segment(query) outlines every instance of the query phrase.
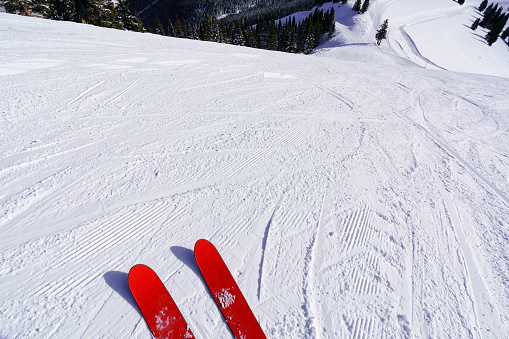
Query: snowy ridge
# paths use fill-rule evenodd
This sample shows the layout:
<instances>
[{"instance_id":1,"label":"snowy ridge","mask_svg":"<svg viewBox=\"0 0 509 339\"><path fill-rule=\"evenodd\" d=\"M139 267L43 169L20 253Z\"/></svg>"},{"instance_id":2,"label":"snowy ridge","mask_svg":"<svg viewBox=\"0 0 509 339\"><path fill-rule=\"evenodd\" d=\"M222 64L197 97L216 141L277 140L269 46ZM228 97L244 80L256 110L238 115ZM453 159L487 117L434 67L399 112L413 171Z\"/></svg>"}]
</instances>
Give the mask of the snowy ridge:
<instances>
[{"instance_id":1,"label":"snowy ridge","mask_svg":"<svg viewBox=\"0 0 509 339\"><path fill-rule=\"evenodd\" d=\"M0 338L29 337L151 338L127 286L127 271L139 262L150 266L158 273L197 338L233 338L201 278L191 250L198 239L207 238L218 248L268 338L374 338L448 337L509 338L508 222L509 218L509 117L508 78L426 68L396 52L395 37L379 48L370 42L323 48L314 56L295 55L107 29L0 13L0 37L3 55L0 66L0 296ZM365 17L376 23L376 13L392 10L400 1L376 1ZM402 25L420 51L423 40L411 35L422 22ZM368 40L372 25L361 30Z\"/></svg>"}]
</instances>

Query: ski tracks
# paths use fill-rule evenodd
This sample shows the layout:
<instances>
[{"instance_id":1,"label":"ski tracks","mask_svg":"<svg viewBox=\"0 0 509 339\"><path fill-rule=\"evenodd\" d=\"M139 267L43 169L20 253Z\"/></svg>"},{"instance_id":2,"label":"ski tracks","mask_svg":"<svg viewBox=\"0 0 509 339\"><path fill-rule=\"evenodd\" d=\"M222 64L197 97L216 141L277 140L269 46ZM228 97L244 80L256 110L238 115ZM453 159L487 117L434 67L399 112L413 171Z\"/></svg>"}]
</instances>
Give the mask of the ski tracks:
<instances>
[{"instance_id":1,"label":"ski tracks","mask_svg":"<svg viewBox=\"0 0 509 339\"><path fill-rule=\"evenodd\" d=\"M249 141L249 144L262 144L266 146L258 150L254 149L250 150L248 149L245 155L241 153L237 153L237 156L231 161L226 161L211 171L209 175L213 177L215 176L220 177L224 180L230 180L233 178L238 176L249 168L257 166L261 162L267 165L268 169L273 169L271 158L272 158L272 154L290 145L299 144L303 138L305 134L301 132L305 131L304 122L293 126L286 132L269 138L268 138L260 131L254 131L254 133L246 133L246 135L253 135Z\"/></svg>"},{"instance_id":2,"label":"ski tracks","mask_svg":"<svg viewBox=\"0 0 509 339\"><path fill-rule=\"evenodd\" d=\"M304 301L303 308L306 319L306 326L305 331L309 338L321 338L322 334L321 333L325 328L320 322L324 316L319 315L317 304L319 299L316 294L316 276L317 256L317 252L320 253L321 245L320 239L321 235L321 226L323 222L327 191L326 191L323 196L315 232L312 234L309 246L308 245L304 259L303 291Z\"/></svg>"},{"instance_id":3,"label":"ski tracks","mask_svg":"<svg viewBox=\"0 0 509 339\"><path fill-rule=\"evenodd\" d=\"M274 210L267 224L262 241L262 252L260 262L259 270L258 285L258 289L257 293L258 301L260 301L261 297L261 292L263 277L263 266L265 259L265 253L271 225L274 217L275 211L276 210Z\"/></svg>"},{"instance_id":4,"label":"ski tracks","mask_svg":"<svg viewBox=\"0 0 509 339\"><path fill-rule=\"evenodd\" d=\"M345 280L345 289L343 298L347 299L365 296L375 296L379 294L381 290L381 277L379 259L375 252L370 251L369 245L372 241L374 229L373 224L374 214L372 210L366 206L361 209L350 213L345 220L340 235L340 257L345 261L353 261L357 263L350 267L352 268L341 274ZM369 338L375 336L378 330L380 320L375 317L359 317L349 312L344 312L343 318L351 338ZM328 266L326 270L331 271L334 266Z\"/></svg>"},{"instance_id":5,"label":"ski tracks","mask_svg":"<svg viewBox=\"0 0 509 339\"><path fill-rule=\"evenodd\" d=\"M293 194L284 195L274 209L265 227L259 268L258 289L259 300L261 309L266 305L271 305L272 325L267 332L268 336L301 337L316 337L324 326L320 325L321 317L317 315L318 309L315 298L316 290L315 274L319 243L321 218L323 213L324 197L318 201L312 199L315 193L310 192L311 196L304 202L295 202ZM287 304L288 296L299 295L300 304ZM302 319L302 326L294 322L295 317L289 315L298 313ZM299 260L288 260L296 255ZM316 210L310 206L318 207ZM290 186L284 190L289 190Z\"/></svg>"},{"instance_id":6,"label":"ski tracks","mask_svg":"<svg viewBox=\"0 0 509 339\"><path fill-rule=\"evenodd\" d=\"M49 325L40 332L44 334L52 332L57 334L63 323L71 321L83 311L83 305L91 303L96 310L91 313L89 309L86 314L96 314L107 311L109 306L103 309L108 299L93 300L95 294L104 288L103 275L110 270L119 268L126 262L133 262L127 258L136 258L144 253L150 243L157 239L153 236L162 225L174 222L185 214L189 206L185 205L178 207L169 204L163 200L159 200L120 208L114 213L107 213L86 224L68 231L45 237L14 249L0 254L0 271L2 276L0 282L4 287L9 286L10 277L14 275L25 275L40 282L35 290L28 280L14 288L18 292L10 297L25 305L19 305L15 308L31 308L35 319L44 316L50 317L41 322ZM51 308L65 308L69 316L64 319L51 319ZM13 314L1 317L13 326L19 314ZM82 335L88 330L83 329ZM50 326L54 322L56 327Z\"/></svg>"},{"instance_id":7,"label":"ski tracks","mask_svg":"<svg viewBox=\"0 0 509 339\"><path fill-rule=\"evenodd\" d=\"M141 78L132 80L128 79L124 79L125 82L129 82L127 86L119 86L117 82L102 80L91 86L76 97L67 103L67 109L77 105L76 110L79 111L86 111L91 109L95 110L99 110L107 108L113 104L117 107L121 100L128 92L133 90L142 80ZM132 101L128 99L130 105L132 105ZM123 87L121 91L116 90ZM115 92L111 89L116 89Z\"/></svg>"},{"instance_id":8,"label":"ski tracks","mask_svg":"<svg viewBox=\"0 0 509 339\"><path fill-rule=\"evenodd\" d=\"M420 201L416 207L421 218L417 220L412 228L413 238L413 270L412 274L413 306L412 328L422 336L434 336L449 330L464 336L483 337L488 334L498 337L507 337L507 329L501 326L501 309L492 293L492 287L485 284L487 264L478 259L491 256L479 256L482 251L482 242L487 240L478 237L483 224L494 217L486 214L484 206L470 204L476 195L490 196L491 204L498 205L502 211L507 202L503 195L485 179L448 144L416 122L410 121L415 126L414 131L416 139L413 152L418 164L411 177L415 192L424 192L432 187L437 191L435 195L422 196L418 193L413 200ZM432 301L428 296L431 290L435 296ZM469 189L474 181L476 190ZM499 258L495 267L504 259ZM501 255L494 250L493 256ZM495 222L489 227L494 227Z\"/></svg>"},{"instance_id":9,"label":"ski tracks","mask_svg":"<svg viewBox=\"0 0 509 339\"><path fill-rule=\"evenodd\" d=\"M285 310L277 306L273 309L276 321L270 330L272 334L286 337L327 338L347 337L354 338L364 338L379 337L381 333L401 333L401 337L411 337L411 326L406 315L399 306L399 299L402 295L401 286L408 285L406 273L409 269L398 258L404 251L399 238L394 235L394 226L389 222L390 218L366 205L348 212L342 218L334 208L335 205L326 191L321 197L315 214L302 214L279 208L269 219L265 231L259 272L258 293L261 305L270 300L272 306L284 301L286 295L300 292L302 319L303 328L298 332L285 315L292 312L291 307ZM304 241L308 242L301 252L301 268L286 261L287 252L293 252L288 244L300 244ZM293 277L295 271L300 273L300 281L297 285ZM307 224L305 228L298 229L292 232L284 231ZM272 285L280 287L270 295L266 291L275 290ZM315 220L314 226L308 225L310 220ZM329 308L334 304L334 310Z\"/></svg>"},{"instance_id":10,"label":"ski tracks","mask_svg":"<svg viewBox=\"0 0 509 339\"><path fill-rule=\"evenodd\" d=\"M412 38L407 32L406 27L428 22L463 13L467 9L455 6L453 7L439 10L415 11L419 14L411 14L403 19L396 22L389 20L389 43L391 44L391 48L397 53L402 54L410 60L422 67L432 64L436 69L443 69L435 64L434 64L432 60L428 60L426 56L422 55ZM397 47L392 43L393 39L397 43ZM379 17L382 13L380 11L378 15ZM399 34L393 33L397 30ZM385 6L385 9L389 6Z\"/></svg>"},{"instance_id":11,"label":"ski tracks","mask_svg":"<svg viewBox=\"0 0 509 339\"><path fill-rule=\"evenodd\" d=\"M334 338L340 337L361 338L383 337L389 334L408 338L409 326L402 328L398 319L407 317L402 313L397 301L402 293L397 286L403 286L407 269L398 259L403 250L399 239L393 235L394 227L388 217L367 205L347 212L342 217L335 209L330 209L331 203L329 203L329 211L322 218L321 234L316 240L316 258L320 258L315 264L316 294L314 298L317 303L315 312L318 319L313 321L318 325L319 337ZM331 312L326 305L332 302L339 312Z\"/></svg>"}]
</instances>

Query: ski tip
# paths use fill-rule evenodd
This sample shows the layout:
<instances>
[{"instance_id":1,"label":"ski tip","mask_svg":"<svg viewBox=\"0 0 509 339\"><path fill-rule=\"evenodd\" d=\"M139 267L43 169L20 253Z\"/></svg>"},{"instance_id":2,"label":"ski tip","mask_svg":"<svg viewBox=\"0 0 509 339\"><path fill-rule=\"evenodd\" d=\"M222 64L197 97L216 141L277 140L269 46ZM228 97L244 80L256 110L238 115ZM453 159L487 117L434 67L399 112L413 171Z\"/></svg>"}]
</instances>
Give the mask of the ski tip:
<instances>
[{"instance_id":1,"label":"ski tip","mask_svg":"<svg viewBox=\"0 0 509 339\"><path fill-rule=\"evenodd\" d=\"M204 239L200 239L196 242L195 247L199 245L212 244L209 240Z\"/></svg>"},{"instance_id":2,"label":"ski tip","mask_svg":"<svg viewBox=\"0 0 509 339\"><path fill-rule=\"evenodd\" d=\"M147 265L141 264L137 264L133 266L130 270L130 272L133 270L135 270L139 269L143 267L148 267Z\"/></svg>"},{"instance_id":3,"label":"ski tip","mask_svg":"<svg viewBox=\"0 0 509 339\"><path fill-rule=\"evenodd\" d=\"M135 264L130 270L128 274L128 281L129 283L141 276L143 276L147 274L148 273L152 273L153 271L151 268L143 264Z\"/></svg>"},{"instance_id":4,"label":"ski tip","mask_svg":"<svg viewBox=\"0 0 509 339\"><path fill-rule=\"evenodd\" d=\"M194 249L195 255L195 257L197 252L207 251L208 250L215 249L215 246L209 241L205 239L199 239L195 244Z\"/></svg>"},{"instance_id":5,"label":"ski tip","mask_svg":"<svg viewBox=\"0 0 509 339\"><path fill-rule=\"evenodd\" d=\"M129 275L134 274L140 271L146 270L147 269L152 270L147 265L141 264L136 264L130 269L129 274Z\"/></svg>"}]
</instances>

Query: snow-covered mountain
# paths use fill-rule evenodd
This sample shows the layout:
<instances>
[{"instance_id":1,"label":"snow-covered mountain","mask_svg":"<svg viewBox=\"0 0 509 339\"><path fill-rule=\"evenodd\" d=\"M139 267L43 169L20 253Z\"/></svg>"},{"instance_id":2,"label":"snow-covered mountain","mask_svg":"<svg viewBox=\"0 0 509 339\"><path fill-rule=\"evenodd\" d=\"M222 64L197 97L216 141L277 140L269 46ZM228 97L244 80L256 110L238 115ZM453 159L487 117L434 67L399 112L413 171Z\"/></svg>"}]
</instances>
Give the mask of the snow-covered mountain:
<instances>
[{"instance_id":1,"label":"snow-covered mountain","mask_svg":"<svg viewBox=\"0 0 509 339\"><path fill-rule=\"evenodd\" d=\"M463 24L454 31L460 18L476 12L469 1L461 7L453 1L375 0L364 17L352 16L342 9L336 10L338 34L314 55L304 56L101 28L0 13L0 338L151 338L127 286L127 273L134 264L145 263L159 273L197 338L232 338L200 275L191 250L200 237L211 240L222 254L268 338L441 338L446 337L509 338L509 115L507 63L481 63L475 57L449 65L443 56L460 47L443 45L449 31L460 35L459 45L492 60L507 60L507 46L502 40L486 49ZM390 22L389 38L378 48L371 37L385 17ZM431 26L434 39L434 43L425 34Z\"/></svg>"}]
</instances>

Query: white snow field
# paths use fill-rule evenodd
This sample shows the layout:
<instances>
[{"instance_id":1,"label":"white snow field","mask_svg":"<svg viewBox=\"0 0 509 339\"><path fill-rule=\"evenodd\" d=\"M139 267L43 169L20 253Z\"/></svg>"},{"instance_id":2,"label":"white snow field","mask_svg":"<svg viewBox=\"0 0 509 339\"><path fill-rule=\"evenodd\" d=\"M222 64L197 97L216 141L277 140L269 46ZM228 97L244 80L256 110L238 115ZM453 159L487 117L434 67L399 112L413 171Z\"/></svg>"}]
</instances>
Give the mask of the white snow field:
<instances>
[{"instance_id":1,"label":"white snow field","mask_svg":"<svg viewBox=\"0 0 509 339\"><path fill-rule=\"evenodd\" d=\"M148 338L152 337L129 291L126 276L132 266L140 262L154 268L173 297L197 338L233 338L207 289L193 258L193 245L202 237L216 244L268 338L509 338L509 78L445 70L437 56L434 69L425 68L394 48L400 32L411 35L422 21L415 19L413 27L400 22L379 48L372 41L321 50L315 56L296 55L100 28L94 26L0 14L0 338ZM371 6L396 11L397 5L411 1L376 1ZM495 59L508 52L498 40ZM380 17L373 16L358 21L379 23Z\"/></svg>"}]
</instances>

